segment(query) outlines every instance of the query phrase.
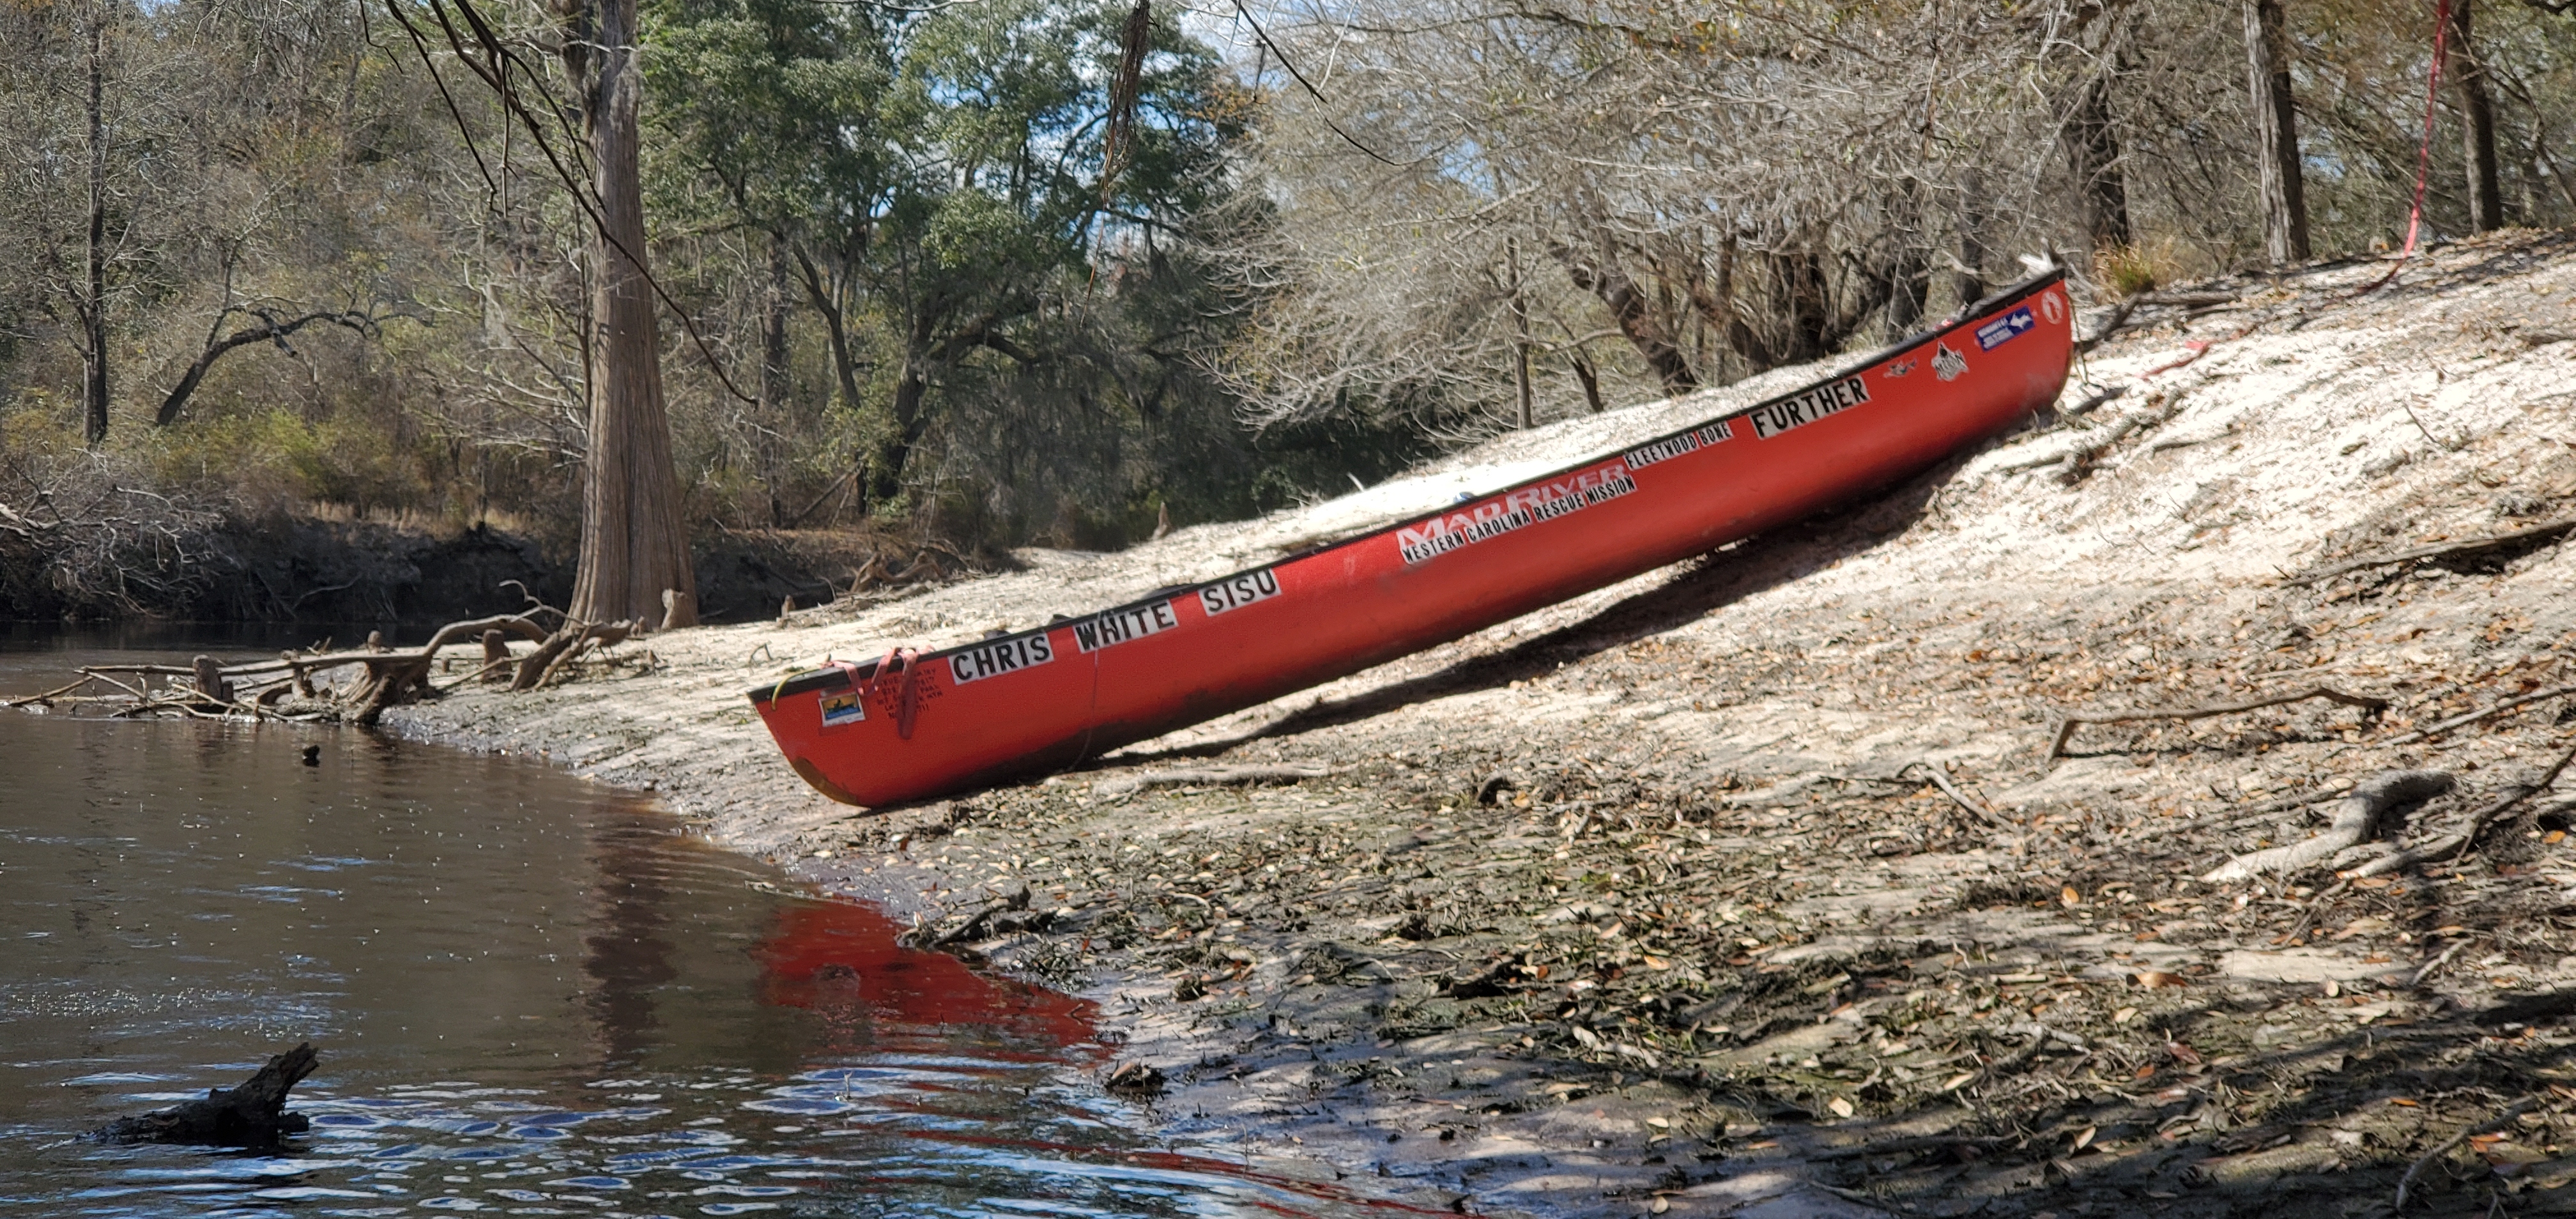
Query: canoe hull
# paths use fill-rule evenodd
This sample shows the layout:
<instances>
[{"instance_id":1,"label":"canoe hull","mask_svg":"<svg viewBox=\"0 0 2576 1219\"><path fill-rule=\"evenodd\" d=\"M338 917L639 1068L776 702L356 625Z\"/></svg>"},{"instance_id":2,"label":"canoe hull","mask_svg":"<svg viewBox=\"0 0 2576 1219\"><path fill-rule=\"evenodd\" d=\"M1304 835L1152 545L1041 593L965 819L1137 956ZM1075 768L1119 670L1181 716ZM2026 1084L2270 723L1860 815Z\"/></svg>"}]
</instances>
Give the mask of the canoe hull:
<instances>
[{"instance_id":1,"label":"canoe hull","mask_svg":"<svg viewBox=\"0 0 2576 1219\"><path fill-rule=\"evenodd\" d=\"M1721 546L1915 474L2056 399L2066 376L2073 311L2055 274L1993 297L1967 320L1908 340L1801 390L1418 519L1222 578L1040 628L890 662L811 671L750 695L796 772L836 801L873 806L931 798L1049 769L1322 683Z\"/></svg>"}]
</instances>

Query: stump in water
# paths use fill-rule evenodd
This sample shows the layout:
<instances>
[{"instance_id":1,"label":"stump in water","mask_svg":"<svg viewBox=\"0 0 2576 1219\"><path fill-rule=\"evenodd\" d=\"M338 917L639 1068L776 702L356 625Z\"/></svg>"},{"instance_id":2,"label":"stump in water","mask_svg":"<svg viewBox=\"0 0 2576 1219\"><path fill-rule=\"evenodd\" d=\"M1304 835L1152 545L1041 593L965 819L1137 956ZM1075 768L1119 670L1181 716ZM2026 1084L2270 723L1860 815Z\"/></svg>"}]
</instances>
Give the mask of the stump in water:
<instances>
[{"instance_id":1,"label":"stump in water","mask_svg":"<svg viewBox=\"0 0 2576 1219\"><path fill-rule=\"evenodd\" d=\"M200 655L193 658L192 667L196 690L201 699L216 704L232 703L233 683L224 676L222 663L212 656Z\"/></svg>"},{"instance_id":2,"label":"stump in water","mask_svg":"<svg viewBox=\"0 0 2576 1219\"><path fill-rule=\"evenodd\" d=\"M504 684L510 681L512 676L506 667L510 656L504 632L496 628L484 630L481 639L483 650L483 675L481 679L485 684Z\"/></svg>"},{"instance_id":3,"label":"stump in water","mask_svg":"<svg viewBox=\"0 0 2576 1219\"><path fill-rule=\"evenodd\" d=\"M319 1056L309 1042L271 1058L252 1078L231 1089L210 1089L204 1099L134 1117L122 1118L91 1133L92 1137L115 1143L174 1143L254 1147L273 1147L283 1135L303 1133L310 1127L305 1116L283 1112L291 1088L315 1069Z\"/></svg>"}]
</instances>

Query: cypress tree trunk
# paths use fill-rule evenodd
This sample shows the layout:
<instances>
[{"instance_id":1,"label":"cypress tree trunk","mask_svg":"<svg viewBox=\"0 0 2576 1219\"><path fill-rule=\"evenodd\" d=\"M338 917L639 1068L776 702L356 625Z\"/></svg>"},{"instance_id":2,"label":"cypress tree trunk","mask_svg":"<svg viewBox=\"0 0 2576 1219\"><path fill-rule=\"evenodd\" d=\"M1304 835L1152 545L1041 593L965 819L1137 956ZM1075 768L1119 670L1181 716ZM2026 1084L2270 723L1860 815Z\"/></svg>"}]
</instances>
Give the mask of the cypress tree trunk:
<instances>
[{"instance_id":1,"label":"cypress tree trunk","mask_svg":"<svg viewBox=\"0 0 2576 1219\"><path fill-rule=\"evenodd\" d=\"M81 327L84 362L83 407L86 443L94 447L104 442L108 431L108 355L105 317L106 209L106 155L103 116L104 40L104 0L92 0L88 33L87 80L88 189L85 299L76 304L75 315Z\"/></svg>"},{"instance_id":2,"label":"cypress tree trunk","mask_svg":"<svg viewBox=\"0 0 2576 1219\"><path fill-rule=\"evenodd\" d=\"M2110 105L2108 78L2098 76L2088 82L2066 134L2069 151L2081 192L2083 216L2092 245L2098 250L2125 247L2133 242L2119 137Z\"/></svg>"},{"instance_id":3,"label":"cypress tree trunk","mask_svg":"<svg viewBox=\"0 0 2576 1219\"><path fill-rule=\"evenodd\" d=\"M783 239L772 237L769 260L770 280L764 306L760 403L766 420L760 444L762 478L769 486L770 511L773 528L786 526L786 510L776 491L782 480L778 435L787 429L789 383L788 312L792 295L788 257Z\"/></svg>"},{"instance_id":4,"label":"cypress tree trunk","mask_svg":"<svg viewBox=\"0 0 2576 1219\"><path fill-rule=\"evenodd\" d=\"M2282 0L2244 0L2243 16L2267 261L2275 264L2307 260L2311 253Z\"/></svg>"},{"instance_id":5,"label":"cypress tree trunk","mask_svg":"<svg viewBox=\"0 0 2576 1219\"><path fill-rule=\"evenodd\" d=\"M593 249L593 309L596 334L580 555L570 613L577 619L598 623L640 618L680 626L694 624L694 589L659 370L657 326L647 268L638 151L642 80L637 55L637 0L596 0L593 17L592 77L585 98L601 224ZM677 594L665 619L665 592Z\"/></svg>"},{"instance_id":6,"label":"cypress tree trunk","mask_svg":"<svg viewBox=\"0 0 2576 1219\"><path fill-rule=\"evenodd\" d=\"M2464 156L2473 230L2483 233L2505 225L2496 146L2494 113L2485 70L2472 45L2472 0L2454 0L2451 11L2448 72L2458 93L2464 124Z\"/></svg>"}]
</instances>

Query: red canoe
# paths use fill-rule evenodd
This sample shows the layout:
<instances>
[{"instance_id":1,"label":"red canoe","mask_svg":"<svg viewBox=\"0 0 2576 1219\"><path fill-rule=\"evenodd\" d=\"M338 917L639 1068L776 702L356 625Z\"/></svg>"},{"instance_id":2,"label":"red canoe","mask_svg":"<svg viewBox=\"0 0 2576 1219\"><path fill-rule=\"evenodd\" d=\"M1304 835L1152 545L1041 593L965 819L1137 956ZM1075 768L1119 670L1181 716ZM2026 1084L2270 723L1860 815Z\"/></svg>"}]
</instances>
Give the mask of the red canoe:
<instances>
[{"instance_id":1,"label":"red canoe","mask_svg":"<svg viewBox=\"0 0 2576 1219\"><path fill-rule=\"evenodd\" d=\"M1202 584L1160 590L1140 601L953 648L809 671L749 693L778 744L800 776L834 800L872 806L928 798L1050 769L1334 679L1735 541L1912 474L2054 400L2064 384L2072 341L2071 309L2058 274L2046 275L1981 302L1973 317L1900 343L1854 367L1785 395L1474 500Z\"/></svg>"}]
</instances>

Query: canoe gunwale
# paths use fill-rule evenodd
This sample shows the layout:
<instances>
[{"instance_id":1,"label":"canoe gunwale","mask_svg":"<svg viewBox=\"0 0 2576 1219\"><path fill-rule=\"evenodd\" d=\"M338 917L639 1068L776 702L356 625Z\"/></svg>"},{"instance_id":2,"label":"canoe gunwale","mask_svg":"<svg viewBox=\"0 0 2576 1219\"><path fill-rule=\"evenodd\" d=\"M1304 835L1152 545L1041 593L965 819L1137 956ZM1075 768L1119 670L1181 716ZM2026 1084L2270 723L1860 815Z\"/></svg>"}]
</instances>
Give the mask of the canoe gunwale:
<instances>
[{"instance_id":1,"label":"canoe gunwale","mask_svg":"<svg viewBox=\"0 0 2576 1219\"><path fill-rule=\"evenodd\" d=\"M1911 334L1837 367L1835 371L1743 407L1622 445L1618 452L1631 451L1685 435L1721 422L1736 420L1823 386L1856 376L1898 354L1971 327L1986 316L2063 282L2066 273L2061 266L2011 285L1960 310L1952 321ZM1281 555L1269 561L1202 581L1169 586L1098 611L1101 615L1113 614L1353 545L1445 515L1454 507L1447 504L1422 513L1373 526L1345 537ZM839 685L855 686L874 677L880 660L868 660L848 666L837 665L800 672L744 692L757 707L785 697ZM997 633L909 658L913 666L1008 640L1046 634L1076 618L1061 618L1017 631ZM1482 499L1526 485L1564 477L1617 454L1601 453L1561 466L1476 497Z\"/></svg>"}]
</instances>

